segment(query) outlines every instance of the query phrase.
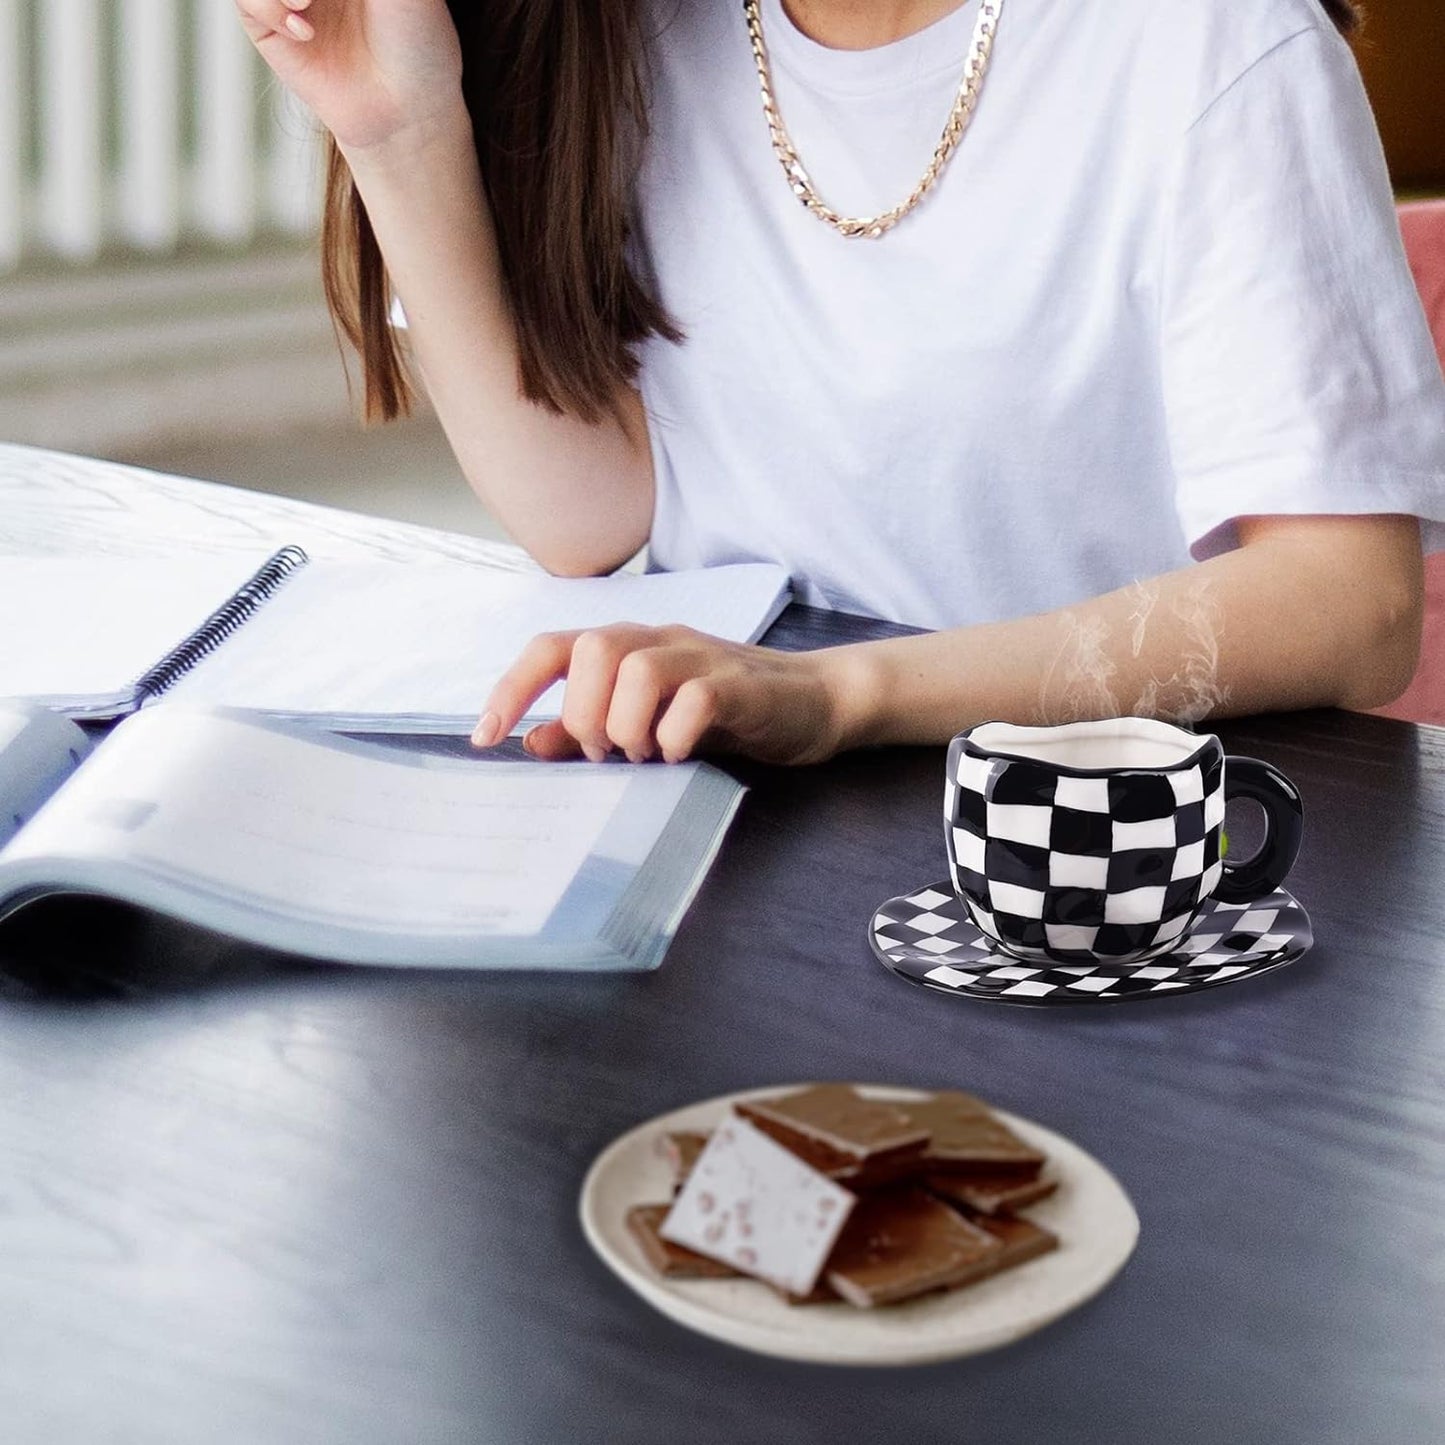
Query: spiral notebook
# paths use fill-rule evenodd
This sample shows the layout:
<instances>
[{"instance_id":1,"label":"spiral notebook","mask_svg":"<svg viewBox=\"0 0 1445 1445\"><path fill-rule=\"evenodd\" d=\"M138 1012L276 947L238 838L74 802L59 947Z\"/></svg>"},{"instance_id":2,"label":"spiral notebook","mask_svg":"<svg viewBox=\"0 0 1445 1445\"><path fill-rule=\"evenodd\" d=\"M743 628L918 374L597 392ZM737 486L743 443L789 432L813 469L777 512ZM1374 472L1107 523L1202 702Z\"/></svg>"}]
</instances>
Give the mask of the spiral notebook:
<instances>
[{"instance_id":1,"label":"spiral notebook","mask_svg":"<svg viewBox=\"0 0 1445 1445\"><path fill-rule=\"evenodd\" d=\"M669 767L619 764L559 766L427 753L336 737L239 713L165 703L128 717L97 745L75 724L45 709L0 704L0 916L53 892L101 894L270 948L345 962L447 968L645 969L657 966L716 851L744 790L722 771L699 763Z\"/></svg>"},{"instance_id":2,"label":"spiral notebook","mask_svg":"<svg viewBox=\"0 0 1445 1445\"><path fill-rule=\"evenodd\" d=\"M470 731L494 682L536 633L590 628L623 621L657 625L680 622L731 641L757 641L788 600L787 576L773 564L745 564L678 572L574 580L455 564L312 562L300 547L288 546L263 559L224 557L165 559L0 558L0 695L26 699L78 719L107 720L137 711L162 698L246 709L343 730L464 734ZM532 707L522 726L560 714L561 687L554 687Z\"/></svg>"}]
</instances>

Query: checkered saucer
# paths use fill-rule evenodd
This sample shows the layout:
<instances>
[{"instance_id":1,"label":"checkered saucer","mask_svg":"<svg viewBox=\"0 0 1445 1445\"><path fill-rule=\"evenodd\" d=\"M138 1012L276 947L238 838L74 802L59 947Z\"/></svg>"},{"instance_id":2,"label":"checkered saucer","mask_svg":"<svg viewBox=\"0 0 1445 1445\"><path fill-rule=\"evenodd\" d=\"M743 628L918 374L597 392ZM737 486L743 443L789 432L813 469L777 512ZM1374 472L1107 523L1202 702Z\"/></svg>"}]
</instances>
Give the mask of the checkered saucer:
<instances>
[{"instance_id":1,"label":"checkered saucer","mask_svg":"<svg viewBox=\"0 0 1445 1445\"><path fill-rule=\"evenodd\" d=\"M1243 905L1208 900L1176 948L1144 963L1125 965L1106 963L1024 963L999 950L971 923L947 880L880 905L871 922L869 936L874 953L889 970L915 984L950 994L1022 1005L1062 1005L1127 1001L1195 991L1256 976L1292 962L1308 950L1313 940L1311 923L1303 907L1284 889Z\"/></svg>"}]
</instances>

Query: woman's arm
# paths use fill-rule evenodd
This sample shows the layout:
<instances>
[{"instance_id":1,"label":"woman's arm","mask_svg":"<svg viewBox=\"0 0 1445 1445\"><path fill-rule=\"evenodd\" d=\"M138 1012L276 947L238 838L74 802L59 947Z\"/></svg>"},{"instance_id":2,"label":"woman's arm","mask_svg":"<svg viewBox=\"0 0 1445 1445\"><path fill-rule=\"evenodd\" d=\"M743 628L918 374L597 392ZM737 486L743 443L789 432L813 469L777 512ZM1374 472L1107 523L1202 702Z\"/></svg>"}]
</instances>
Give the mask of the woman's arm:
<instances>
[{"instance_id":1,"label":"woman's arm","mask_svg":"<svg viewBox=\"0 0 1445 1445\"><path fill-rule=\"evenodd\" d=\"M1036 724L1131 714L1187 721L1309 706L1372 706L1402 692L1417 665L1422 601L1418 524L1412 516L1255 518L1239 522L1242 545L1234 551L1057 612L1011 621L793 655L725 643L682 629L619 628L538 638L489 697L474 741L485 746L506 735L541 691L560 676L568 677L562 720L532 730L528 749L545 757L601 756L616 747L635 759L656 756L677 760L705 748L723 748L778 762L815 762L846 748L887 743L941 743L971 723L997 718Z\"/></svg>"},{"instance_id":2,"label":"woman's arm","mask_svg":"<svg viewBox=\"0 0 1445 1445\"><path fill-rule=\"evenodd\" d=\"M510 533L549 570L573 576L610 571L645 543L652 515L651 461L640 400L629 388L620 399L621 420L612 417L594 426L548 412L520 395L516 331L505 301L496 242L462 93L462 49L444 0L235 0L244 28L274 73L330 130L353 173L393 284L408 313L410 346L465 476Z\"/></svg>"},{"instance_id":3,"label":"woman's arm","mask_svg":"<svg viewBox=\"0 0 1445 1445\"><path fill-rule=\"evenodd\" d=\"M637 552L647 540L653 509L651 458L641 400L630 388L622 398L623 421L609 417L594 425L550 412L519 394L517 336L505 302L495 236L480 177L468 114L458 94L456 104L425 131L363 149L343 148L407 318L409 348L460 465L472 487L515 540L552 573L577 576L610 572Z\"/></svg>"},{"instance_id":4,"label":"woman's arm","mask_svg":"<svg viewBox=\"0 0 1445 1445\"><path fill-rule=\"evenodd\" d=\"M1407 517L1352 518L1310 517L1245 519L1239 549L1058 612L982 627L954 630L890 643L865 660L875 698L904 693L906 709L874 704L852 720L857 741L938 741L975 721L995 716L1045 724L1116 715L1156 716L1183 722L1312 706L1368 707L1391 699L1407 686L1418 657L1422 596L1417 521ZM953 726L960 690L976 714Z\"/></svg>"}]
</instances>

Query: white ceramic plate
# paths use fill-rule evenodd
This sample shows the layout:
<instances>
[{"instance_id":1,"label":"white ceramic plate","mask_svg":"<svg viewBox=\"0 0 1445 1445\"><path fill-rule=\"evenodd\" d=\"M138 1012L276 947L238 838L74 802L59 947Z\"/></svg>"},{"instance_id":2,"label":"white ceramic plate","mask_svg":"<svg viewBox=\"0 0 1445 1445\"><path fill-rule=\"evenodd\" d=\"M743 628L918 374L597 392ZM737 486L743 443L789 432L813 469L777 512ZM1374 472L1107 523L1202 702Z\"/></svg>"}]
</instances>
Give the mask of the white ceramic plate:
<instances>
[{"instance_id":1,"label":"white ceramic plate","mask_svg":"<svg viewBox=\"0 0 1445 1445\"><path fill-rule=\"evenodd\" d=\"M841 1302L792 1307L754 1279L678 1280L661 1277L648 1264L624 1220L636 1204L664 1202L671 1196L671 1172L659 1146L664 1134L675 1131L712 1129L728 1112L734 1100L781 1095L804 1084L754 1090L701 1102L649 1121L617 1139L598 1156L584 1182L579 1205L583 1231L601 1258L625 1283L665 1315L698 1332L758 1353L811 1362L871 1366L920 1364L965 1356L1002 1346L1043 1327L1097 1294L1128 1260L1138 1236L1139 1220L1124 1189L1100 1163L1067 1139L1035 1123L998 1110L993 1111L1025 1141L1044 1151L1060 1186L1053 1196L1025 1210L1027 1217L1057 1234L1061 1243L1055 1251L975 1285L893 1306L864 1311ZM921 1091L859 1084L860 1093L881 1100L919 1098Z\"/></svg>"}]
</instances>

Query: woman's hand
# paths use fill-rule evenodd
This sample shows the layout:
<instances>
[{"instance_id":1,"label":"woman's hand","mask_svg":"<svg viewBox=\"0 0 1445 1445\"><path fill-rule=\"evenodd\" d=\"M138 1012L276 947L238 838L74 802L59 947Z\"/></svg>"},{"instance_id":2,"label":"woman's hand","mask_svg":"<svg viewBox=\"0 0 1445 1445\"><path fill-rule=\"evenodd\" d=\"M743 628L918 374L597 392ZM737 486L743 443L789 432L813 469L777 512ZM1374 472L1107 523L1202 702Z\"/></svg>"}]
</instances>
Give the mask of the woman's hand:
<instances>
[{"instance_id":1,"label":"woman's hand","mask_svg":"<svg viewBox=\"0 0 1445 1445\"><path fill-rule=\"evenodd\" d=\"M345 150L363 151L411 130L424 131L429 122L460 105L461 49L445 0L235 0L246 32L280 81L305 104Z\"/></svg>"},{"instance_id":2,"label":"woman's hand","mask_svg":"<svg viewBox=\"0 0 1445 1445\"><path fill-rule=\"evenodd\" d=\"M673 763L705 750L738 752L767 762L796 764L822 761L845 745L849 690L847 648L792 654L726 642L682 626L657 628L620 624L588 631L543 634L532 641L492 691L472 742L487 747L507 736L537 698L558 679L566 679L562 718L535 726L524 739L528 752L551 761L585 756L597 762L616 749L635 762L659 757Z\"/></svg>"}]
</instances>

